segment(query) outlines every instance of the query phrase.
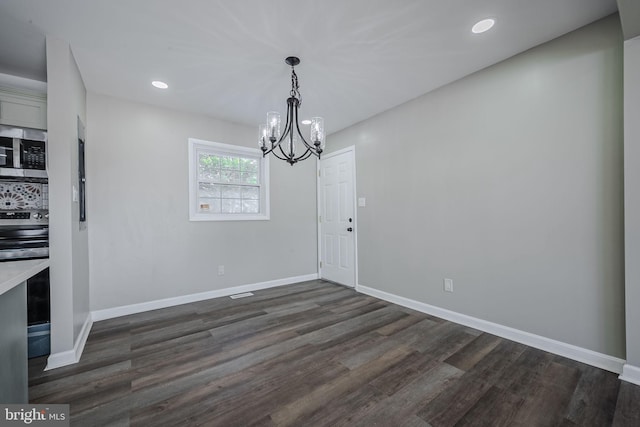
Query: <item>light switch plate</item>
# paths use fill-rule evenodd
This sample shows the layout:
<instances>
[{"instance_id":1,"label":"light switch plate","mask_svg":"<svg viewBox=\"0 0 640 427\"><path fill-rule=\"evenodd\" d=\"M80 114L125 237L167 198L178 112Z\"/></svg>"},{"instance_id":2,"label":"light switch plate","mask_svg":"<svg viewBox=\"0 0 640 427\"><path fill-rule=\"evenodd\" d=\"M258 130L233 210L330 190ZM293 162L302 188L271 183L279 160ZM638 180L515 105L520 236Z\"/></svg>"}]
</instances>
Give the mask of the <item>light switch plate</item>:
<instances>
[{"instance_id":1,"label":"light switch plate","mask_svg":"<svg viewBox=\"0 0 640 427\"><path fill-rule=\"evenodd\" d=\"M358 206L361 207L365 207L366 205L366 199L364 197L360 197L359 199L358 197Z\"/></svg>"},{"instance_id":2,"label":"light switch plate","mask_svg":"<svg viewBox=\"0 0 640 427\"><path fill-rule=\"evenodd\" d=\"M453 292L453 280L451 279L445 278L444 281L444 291L447 292Z\"/></svg>"}]
</instances>

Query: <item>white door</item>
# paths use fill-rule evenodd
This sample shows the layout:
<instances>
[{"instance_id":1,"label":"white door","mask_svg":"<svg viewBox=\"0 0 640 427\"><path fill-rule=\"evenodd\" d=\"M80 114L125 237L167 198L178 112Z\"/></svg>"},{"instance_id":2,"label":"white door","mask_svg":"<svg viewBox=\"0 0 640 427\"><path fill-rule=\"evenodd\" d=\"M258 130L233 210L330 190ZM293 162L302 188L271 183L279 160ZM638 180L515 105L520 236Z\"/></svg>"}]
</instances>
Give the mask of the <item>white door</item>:
<instances>
[{"instance_id":1,"label":"white door","mask_svg":"<svg viewBox=\"0 0 640 427\"><path fill-rule=\"evenodd\" d=\"M354 152L352 147L323 157L319 163L319 241L320 263L320 277L341 284L354 287L356 282L356 271L355 262L356 258L355 233L355 181Z\"/></svg>"}]
</instances>

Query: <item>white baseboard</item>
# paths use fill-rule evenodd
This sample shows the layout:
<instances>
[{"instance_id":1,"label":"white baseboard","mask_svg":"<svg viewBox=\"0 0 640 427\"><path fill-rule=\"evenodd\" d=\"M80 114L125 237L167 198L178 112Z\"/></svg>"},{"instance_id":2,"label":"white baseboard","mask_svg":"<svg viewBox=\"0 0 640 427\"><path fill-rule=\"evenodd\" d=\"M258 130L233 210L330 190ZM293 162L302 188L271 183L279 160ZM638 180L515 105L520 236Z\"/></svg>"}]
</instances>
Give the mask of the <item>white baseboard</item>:
<instances>
[{"instance_id":1,"label":"white baseboard","mask_svg":"<svg viewBox=\"0 0 640 427\"><path fill-rule=\"evenodd\" d=\"M457 323L536 348L619 374L623 371L624 360L604 354L516 329L455 312L403 297L358 284L356 290L362 293L415 310ZM639 385L640 375L640 369L631 366L626 375L630 378L635 378L635 380L624 379Z\"/></svg>"},{"instance_id":2,"label":"white baseboard","mask_svg":"<svg viewBox=\"0 0 640 427\"><path fill-rule=\"evenodd\" d=\"M622 370L622 374L619 377L621 380L632 383L636 385L640 385L640 367L638 367L625 363Z\"/></svg>"},{"instance_id":3,"label":"white baseboard","mask_svg":"<svg viewBox=\"0 0 640 427\"><path fill-rule=\"evenodd\" d=\"M74 344L74 348L72 350L51 354L48 358L45 370L49 370L77 363L80 359L83 351L93 323L91 314L88 314L81 330Z\"/></svg>"},{"instance_id":4,"label":"white baseboard","mask_svg":"<svg viewBox=\"0 0 640 427\"><path fill-rule=\"evenodd\" d=\"M318 273L304 275L250 284L193 294L170 298L163 299L93 311L92 310L91 317L94 322L163 308L204 300L228 296L241 293L254 291L301 282L318 279Z\"/></svg>"}]
</instances>

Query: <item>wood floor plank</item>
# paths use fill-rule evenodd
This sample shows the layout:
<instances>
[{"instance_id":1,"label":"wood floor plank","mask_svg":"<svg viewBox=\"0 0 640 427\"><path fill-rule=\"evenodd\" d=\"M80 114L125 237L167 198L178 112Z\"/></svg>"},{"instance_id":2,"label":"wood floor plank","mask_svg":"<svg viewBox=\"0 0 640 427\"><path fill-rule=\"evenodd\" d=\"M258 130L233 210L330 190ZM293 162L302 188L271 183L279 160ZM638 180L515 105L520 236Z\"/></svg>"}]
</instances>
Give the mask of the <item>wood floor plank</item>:
<instances>
[{"instance_id":1,"label":"wood floor plank","mask_svg":"<svg viewBox=\"0 0 640 427\"><path fill-rule=\"evenodd\" d=\"M460 350L461 356L454 360L464 367L468 369L453 386L439 394L435 399L419 411L417 415L434 426L448 426L453 425L463 418L467 412L476 405L498 380L505 370L510 369L515 360L523 353L526 347L514 342L499 340L498 344L494 346L494 342L492 337L477 340L473 346L469 345ZM483 357L477 357L470 354L472 348L477 350ZM486 352L486 347L492 347L491 351Z\"/></svg>"},{"instance_id":2,"label":"wood floor plank","mask_svg":"<svg viewBox=\"0 0 640 427\"><path fill-rule=\"evenodd\" d=\"M372 425L391 426L402 425L403 421L416 414L420 408L426 405L445 390L454 385L464 372L448 364L438 362L431 368L421 373L419 377L384 400L364 417L360 418L361 413L357 412L353 415L359 425Z\"/></svg>"},{"instance_id":3,"label":"wood floor plank","mask_svg":"<svg viewBox=\"0 0 640 427\"><path fill-rule=\"evenodd\" d=\"M422 341L432 336L432 329L441 324L425 317L418 322L413 324L390 335L391 338L399 343L403 343L415 349L422 347Z\"/></svg>"},{"instance_id":4,"label":"wood floor plank","mask_svg":"<svg viewBox=\"0 0 640 427\"><path fill-rule=\"evenodd\" d=\"M513 421L522 405L524 404L525 398L519 396L493 386L488 389L488 390L463 416L455 425L458 427L475 427L491 425L493 427L509 427L513 425ZM486 420L491 420L489 424Z\"/></svg>"},{"instance_id":5,"label":"wood floor plank","mask_svg":"<svg viewBox=\"0 0 640 427\"><path fill-rule=\"evenodd\" d=\"M444 390L435 398L416 413L420 418L426 421L435 427L453 426L461 419L476 405L491 388L491 384L480 380L461 375L460 379L448 389Z\"/></svg>"},{"instance_id":6,"label":"wood floor plank","mask_svg":"<svg viewBox=\"0 0 640 427\"><path fill-rule=\"evenodd\" d=\"M351 309L348 311L337 314L330 311L321 319L317 319L317 321L306 323L303 327L296 329L300 334L304 334L318 330L327 328L358 316L365 314L377 312L382 309L387 308L388 304L381 302L374 304L370 304ZM397 313L398 317L400 317L401 313Z\"/></svg>"},{"instance_id":7,"label":"wood floor plank","mask_svg":"<svg viewBox=\"0 0 640 427\"><path fill-rule=\"evenodd\" d=\"M326 403L320 409L315 411L299 420L300 425L305 425L317 427L335 427L343 425L355 425L354 410L357 410L358 415L368 414L377 408L380 403L386 396L375 388L365 384L363 386L356 389L338 399L333 399Z\"/></svg>"},{"instance_id":8,"label":"wood floor plank","mask_svg":"<svg viewBox=\"0 0 640 427\"><path fill-rule=\"evenodd\" d=\"M542 375L554 358L554 355L534 348L527 348L514 363L513 368L505 371L498 380L495 385L511 394L514 394L526 398L530 392L531 387Z\"/></svg>"},{"instance_id":9,"label":"wood floor plank","mask_svg":"<svg viewBox=\"0 0 640 427\"><path fill-rule=\"evenodd\" d=\"M389 396L395 394L396 392L414 381L424 373L435 367L439 362L427 355L414 351L412 354L392 368L370 382L372 386Z\"/></svg>"},{"instance_id":10,"label":"wood floor plank","mask_svg":"<svg viewBox=\"0 0 640 427\"><path fill-rule=\"evenodd\" d=\"M413 344L412 347L421 352L429 354L432 358L440 360L445 360L453 355L470 343L475 340L479 334L466 327L449 322L444 322L435 326L423 339Z\"/></svg>"},{"instance_id":11,"label":"wood floor plank","mask_svg":"<svg viewBox=\"0 0 640 427\"><path fill-rule=\"evenodd\" d=\"M613 418L613 427L632 426L640 426L640 410L638 409L640 406L640 386L635 385L623 381L618 392L618 397L615 414Z\"/></svg>"},{"instance_id":12,"label":"wood floor plank","mask_svg":"<svg viewBox=\"0 0 640 427\"><path fill-rule=\"evenodd\" d=\"M615 413L612 425L615 427L640 426L640 387L623 381L619 389Z\"/></svg>"},{"instance_id":13,"label":"wood floor plank","mask_svg":"<svg viewBox=\"0 0 640 427\"><path fill-rule=\"evenodd\" d=\"M360 346L349 351L342 352L338 359L342 364L350 369L355 369L389 351L394 348L398 347L397 343L385 337L371 334L371 338L361 346Z\"/></svg>"},{"instance_id":14,"label":"wood floor plank","mask_svg":"<svg viewBox=\"0 0 640 427\"><path fill-rule=\"evenodd\" d=\"M501 340L500 338L489 334L482 334L472 341L459 351L445 360L445 362L462 370L466 371L470 369L500 344Z\"/></svg>"},{"instance_id":15,"label":"wood floor plank","mask_svg":"<svg viewBox=\"0 0 640 427\"><path fill-rule=\"evenodd\" d=\"M233 423L249 424L257 420L270 410L269 404L274 405L274 396L278 395L278 402L282 403L294 400L299 394L309 390L316 386L333 379L346 372L346 368L336 363L314 364L317 353L308 346L269 359L247 370L240 371L194 388L157 404L133 412L133 423L141 425L152 425L160 423L177 423L182 419L195 423L202 423L213 417L218 424ZM255 375L256 372L263 372L263 375ZM291 387L292 383L299 386Z\"/></svg>"},{"instance_id":16,"label":"wood floor plank","mask_svg":"<svg viewBox=\"0 0 640 427\"><path fill-rule=\"evenodd\" d=\"M96 322L89 336L80 363L45 372L46 357L29 360L31 403L67 403L71 405L71 426L300 426L393 426L424 427L484 425L489 426L640 426L640 387L619 381L617 375L365 295L348 288L317 280L256 291L253 296L234 300L224 297Z\"/></svg>"},{"instance_id":17,"label":"wood floor plank","mask_svg":"<svg viewBox=\"0 0 640 427\"><path fill-rule=\"evenodd\" d=\"M566 362L571 366L576 366L580 371L580 378L573 394L567 410L566 418L576 425L585 426L595 426L612 425L618 397L619 387L619 380L616 374L602 370L597 370L578 362L570 361Z\"/></svg>"},{"instance_id":18,"label":"wood floor plank","mask_svg":"<svg viewBox=\"0 0 640 427\"><path fill-rule=\"evenodd\" d=\"M30 400L35 401L45 402L57 394L61 394L65 398L70 397L68 393L74 393L81 389L80 384L86 387L82 392L93 391L92 388L96 387L105 380L111 380L123 374L127 377L131 366L131 361L124 361L111 365L106 365L97 369L78 373L78 374L62 377L52 381L32 386L29 389L29 396Z\"/></svg>"},{"instance_id":19,"label":"wood floor plank","mask_svg":"<svg viewBox=\"0 0 640 427\"><path fill-rule=\"evenodd\" d=\"M394 322L384 326L375 331L382 335L388 336L393 334L417 323L424 319L424 317L412 315L407 315Z\"/></svg>"},{"instance_id":20,"label":"wood floor plank","mask_svg":"<svg viewBox=\"0 0 640 427\"><path fill-rule=\"evenodd\" d=\"M567 409L580 377L580 371L552 361L544 371L537 382L531 388L529 394L515 416L512 425L525 427L533 424L539 426L554 426L564 419Z\"/></svg>"},{"instance_id":21,"label":"wood floor plank","mask_svg":"<svg viewBox=\"0 0 640 427\"><path fill-rule=\"evenodd\" d=\"M337 379L322 385L293 402L283 406L271 413L271 417L275 424L283 426L295 425L301 417L312 413L322 407L328 402L338 398L364 385L388 369L392 367L410 354L411 350L407 347L398 347L387 352L380 357L368 363L348 372L343 376Z\"/></svg>"}]
</instances>

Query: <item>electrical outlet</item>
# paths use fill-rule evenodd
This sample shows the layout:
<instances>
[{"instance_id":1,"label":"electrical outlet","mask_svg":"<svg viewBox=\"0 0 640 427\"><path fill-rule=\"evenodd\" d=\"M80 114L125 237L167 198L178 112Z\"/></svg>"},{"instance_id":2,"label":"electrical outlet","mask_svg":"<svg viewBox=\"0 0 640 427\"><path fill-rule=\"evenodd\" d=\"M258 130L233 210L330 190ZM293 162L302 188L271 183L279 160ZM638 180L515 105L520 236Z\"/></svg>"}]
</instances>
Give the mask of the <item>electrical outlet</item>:
<instances>
[{"instance_id":1,"label":"electrical outlet","mask_svg":"<svg viewBox=\"0 0 640 427\"><path fill-rule=\"evenodd\" d=\"M444 291L447 292L453 292L453 280L451 279L445 278L444 281Z\"/></svg>"},{"instance_id":2,"label":"electrical outlet","mask_svg":"<svg viewBox=\"0 0 640 427\"><path fill-rule=\"evenodd\" d=\"M219 265L218 268L218 276L223 276L225 274L225 270L224 265Z\"/></svg>"}]
</instances>

